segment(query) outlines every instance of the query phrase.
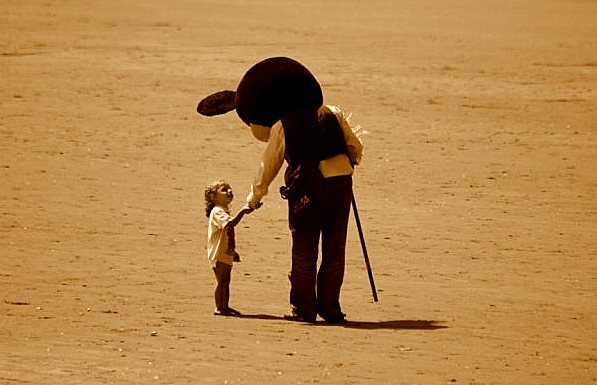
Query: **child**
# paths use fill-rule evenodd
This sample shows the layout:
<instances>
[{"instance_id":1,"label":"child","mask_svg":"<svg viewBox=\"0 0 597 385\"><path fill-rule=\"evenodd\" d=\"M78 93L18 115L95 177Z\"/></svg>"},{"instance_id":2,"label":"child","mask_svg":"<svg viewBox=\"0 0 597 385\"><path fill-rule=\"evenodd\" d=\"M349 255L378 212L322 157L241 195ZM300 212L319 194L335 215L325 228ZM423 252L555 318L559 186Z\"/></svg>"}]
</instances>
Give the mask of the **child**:
<instances>
[{"instance_id":1,"label":"child","mask_svg":"<svg viewBox=\"0 0 597 385\"><path fill-rule=\"evenodd\" d=\"M229 291L231 271L234 260L240 261L235 250L234 239L234 228L240 221L244 215L254 211L247 206L242 208L233 218L230 214L229 206L233 199L233 193L229 184L220 180L207 186L205 190L205 196L206 214L209 219L207 238L207 255L210 266L213 270L216 278L215 297L216 309L214 315L233 316L239 316L240 312L229 307Z\"/></svg>"}]
</instances>

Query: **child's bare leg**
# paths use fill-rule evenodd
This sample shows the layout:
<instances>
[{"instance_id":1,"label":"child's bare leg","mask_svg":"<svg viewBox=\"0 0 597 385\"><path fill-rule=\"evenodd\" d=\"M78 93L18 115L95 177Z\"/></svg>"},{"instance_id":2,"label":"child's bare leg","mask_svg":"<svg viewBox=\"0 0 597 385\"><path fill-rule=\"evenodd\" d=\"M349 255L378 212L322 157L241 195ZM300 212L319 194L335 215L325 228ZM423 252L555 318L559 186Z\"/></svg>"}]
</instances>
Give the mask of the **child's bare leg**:
<instances>
[{"instance_id":1,"label":"child's bare leg","mask_svg":"<svg viewBox=\"0 0 597 385\"><path fill-rule=\"evenodd\" d=\"M228 310L229 309L230 289L230 280L228 277L228 282L223 291L222 301L224 308L224 309Z\"/></svg>"},{"instance_id":2,"label":"child's bare leg","mask_svg":"<svg viewBox=\"0 0 597 385\"><path fill-rule=\"evenodd\" d=\"M216 277L216 281L217 281L215 290L214 295L216 306L216 311L220 314L228 314L229 291L231 268L233 266L218 261L213 269Z\"/></svg>"}]
</instances>

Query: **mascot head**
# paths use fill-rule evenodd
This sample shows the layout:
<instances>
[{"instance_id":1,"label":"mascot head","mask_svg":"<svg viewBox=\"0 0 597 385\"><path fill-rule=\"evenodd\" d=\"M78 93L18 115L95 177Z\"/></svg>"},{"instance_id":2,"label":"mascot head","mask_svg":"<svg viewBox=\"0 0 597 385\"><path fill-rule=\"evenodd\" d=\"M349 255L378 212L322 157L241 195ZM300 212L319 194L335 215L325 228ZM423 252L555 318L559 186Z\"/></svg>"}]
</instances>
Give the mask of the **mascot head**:
<instances>
[{"instance_id":1,"label":"mascot head","mask_svg":"<svg viewBox=\"0 0 597 385\"><path fill-rule=\"evenodd\" d=\"M269 135L269 128L276 122L298 111L308 109L318 109L323 103L323 97L321 87L315 78L306 67L294 60L286 57L272 57L259 62L250 68L243 76L235 91L228 90L217 92L203 99L197 106L197 113L207 116L211 116L223 114L235 109L238 115L243 122L252 128L254 135L261 140L266 140Z\"/></svg>"}]
</instances>

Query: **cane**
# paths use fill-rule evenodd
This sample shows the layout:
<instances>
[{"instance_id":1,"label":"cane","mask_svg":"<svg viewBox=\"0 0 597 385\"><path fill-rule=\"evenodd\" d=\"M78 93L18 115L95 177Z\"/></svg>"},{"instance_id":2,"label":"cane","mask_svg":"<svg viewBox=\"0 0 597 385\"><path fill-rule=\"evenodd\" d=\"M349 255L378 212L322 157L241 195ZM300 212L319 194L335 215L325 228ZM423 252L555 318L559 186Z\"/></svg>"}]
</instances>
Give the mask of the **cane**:
<instances>
[{"instance_id":1,"label":"cane","mask_svg":"<svg viewBox=\"0 0 597 385\"><path fill-rule=\"evenodd\" d=\"M352 198L352 206L355 219L363 252L369 279L374 301L378 302L377 292L376 289L372 271L367 251L363 233L360 221L356 203L353 193Z\"/></svg>"}]
</instances>

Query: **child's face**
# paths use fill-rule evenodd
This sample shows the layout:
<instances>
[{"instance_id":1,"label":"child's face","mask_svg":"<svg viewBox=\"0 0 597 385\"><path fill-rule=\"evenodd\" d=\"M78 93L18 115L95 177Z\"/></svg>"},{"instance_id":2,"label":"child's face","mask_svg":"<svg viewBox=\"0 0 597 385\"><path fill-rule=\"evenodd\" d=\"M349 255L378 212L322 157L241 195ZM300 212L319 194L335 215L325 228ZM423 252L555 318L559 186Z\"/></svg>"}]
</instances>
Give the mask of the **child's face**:
<instances>
[{"instance_id":1,"label":"child's face","mask_svg":"<svg viewBox=\"0 0 597 385\"><path fill-rule=\"evenodd\" d=\"M221 206L225 206L226 207L232 202L233 198L233 192L230 186L226 185L222 185L217 189L215 199L215 203Z\"/></svg>"}]
</instances>

